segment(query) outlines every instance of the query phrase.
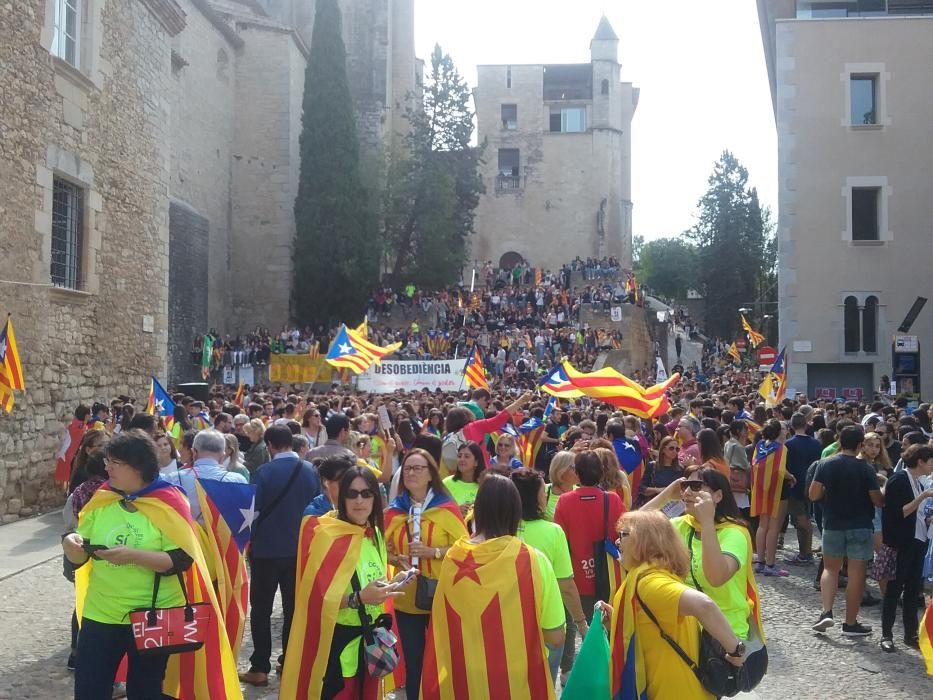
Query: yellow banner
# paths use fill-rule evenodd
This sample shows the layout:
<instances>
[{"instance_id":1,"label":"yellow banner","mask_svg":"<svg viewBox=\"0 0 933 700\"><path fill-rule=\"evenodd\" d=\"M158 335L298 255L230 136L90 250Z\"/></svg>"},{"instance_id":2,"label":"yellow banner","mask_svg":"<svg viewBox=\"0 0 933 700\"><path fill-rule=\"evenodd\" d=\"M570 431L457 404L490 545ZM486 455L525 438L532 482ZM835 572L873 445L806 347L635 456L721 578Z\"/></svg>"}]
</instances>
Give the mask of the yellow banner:
<instances>
[{"instance_id":1,"label":"yellow banner","mask_svg":"<svg viewBox=\"0 0 933 700\"><path fill-rule=\"evenodd\" d=\"M270 364L270 383L286 383L290 384L318 382L323 383L331 383L333 376L333 368L321 357L312 359L309 355L272 354Z\"/></svg>"}]
</instances>

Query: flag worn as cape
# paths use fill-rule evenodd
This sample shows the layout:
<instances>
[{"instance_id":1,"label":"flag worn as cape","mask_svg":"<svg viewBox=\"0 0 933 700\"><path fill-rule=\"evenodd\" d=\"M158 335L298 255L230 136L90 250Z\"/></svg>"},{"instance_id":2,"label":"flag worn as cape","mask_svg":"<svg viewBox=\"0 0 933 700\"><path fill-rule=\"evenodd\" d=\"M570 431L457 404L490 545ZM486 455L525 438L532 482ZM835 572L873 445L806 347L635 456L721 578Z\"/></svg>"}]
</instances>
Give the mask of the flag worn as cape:
<instances>
[{"instance_id":1,"label":"flag worn as cape","mask_svg":"<svg viewBox=\"0 0 933 700\"><path fill-rule=\"evenodd\" d=\"M540 621L543 590L541 572L536 560L541 554L515 537L504 536L473 545L464 536L450 548L442 566L432 610L422 674L421 697L427 700L458 700L462 698L528 700L554 699L554 695Z\"/></svg>"},{"instance_id":2,"label":"flag worn as cape","mask_svg":"<svg viewBox=\"0 0 933 700\"><path fill-rule=\"evenodd\" d=\"M238 658L247 616L249 597L249 582L244 551L250 539L250 529L255 517L255 485L204 479L195 479L196 491L204 523L202 540L205 558L209 560L209 569L215 580L217 596L225 627L234 658Z\"/></svg>"},{"instance_id":3,"label":"flag worn as cape","mask_svg":"<svg viewBox=\"0 0 933 700\"><path fill-rule=\"evenodd\" d=\"M71 467L74 457L87 430L87 423L74 417L67 427L63 437L61 446L56 456L56 466L54 476L55 481L69 484L71 473Z\"/></svg>"},{"instance_id":4,"label":"flag worn as cape","mask_svg":"<svg viewBox=\"0 0 933 700\"><path fill-rule=\"evenodd\" d=\"M466 533L466 527L458 505L452 498L443 494L435 493L422 512L421 519L422 541L429 541L436 529L445 530L451 540L456 541ZM401 493L391 503L385 514L385 535L387 546L393 545L397 554L408 555L410 538L408 527L409 515L411 508L411 499L407 493ZM441 562L433 559L421 559L418 565L419 571L429 577L436 578L441 566Z\"/></svg>"},{"instance_id":5,"label":"flag worn as cape","mask_svg":"<svg viewBox=\"0 0 933 700\"><path fill-rule=\"evenodd\" d=\"M933 677L933 602L932 600L924 615L920 625L919 636L920 649L925 662L927 673Z\"/></svg>"},{"instance_id":6,"label":"flag worn as cape","mask_svg":"<svg viewBox=\"0 0 933 700\"><path fill-rule=\"evenodd\" d=\"M771 515L778 515L780 506L781 492L787 471L786 466L787 454L783 444L776 442L767 443L759 440L754 452L751 470L751 518L762 514Z\"/></svg>"},{"instance_id":7,"label":"flag worn as cape","mask_svg":"<svg viewBox=\"0 0 933 700\"><path fill-rule=\"evenodd\" d=\"M643 653L636 633L638 604L635 596L636 580L653 565L644 563L627 573L614 597L610 636L611 651L610 668L610 676L612 692L612 700L648 700L647 691L647 675Z\"/></svg>"},{"instance_id":8,"label":"flag worn as cape","mask_svg":"<svg viewBox=\"0 0 933 700\"><path fill-rule=\"evenodd\" d=\"M749 555L745 563L743 575L746 586L746 594L750 607L749 622L751 636L753 628L763 644L766 640L761 615L761 603L754 573L751 554L754 549L749 531L746 527L730 521L722 521L714 526L717 532L726 528L733 528L743 533L747 543ZM685 515L685 522L697 532L701 529L698 521L691 515Z\"/></svg>"},{"instance_id":9,"label":"flag worn as cape","mask_svg":"<svg viewBox=\"0 0 933 700\"><path fill-rule=\"evenodd\" d=\"M195 561L183 576L191 602L210 602L213 610L204 645L199 651L171 655L163 683L163 693L180 700L242 700L242 693L237 674L236 662L221 623L222 617L208 571L208 566L198 538L187 501L181 490L158 477L154 482L137 493L126 496L111 489L108 482L99 488L79 515L79 520L93 510L127 499L167 537ZM76 608L79 621L82 616L91 570L95 561L91 560L76 570Z\"/></svg>"},{"instance_id":10,"label":"flag worn as cape","mask_svg":"<svg viewBox=\"0 0 933 700\"><path fill-rule=\"evenodd\" d=\"M348 587L360 556L361 546L365 531L362 527L327 516L306 516L302 522L299 539L296 579L295 610L282 674L279 697L283 700L302 700L321 697L323 683L341 599Z\"/></svg>"}]
</instances>

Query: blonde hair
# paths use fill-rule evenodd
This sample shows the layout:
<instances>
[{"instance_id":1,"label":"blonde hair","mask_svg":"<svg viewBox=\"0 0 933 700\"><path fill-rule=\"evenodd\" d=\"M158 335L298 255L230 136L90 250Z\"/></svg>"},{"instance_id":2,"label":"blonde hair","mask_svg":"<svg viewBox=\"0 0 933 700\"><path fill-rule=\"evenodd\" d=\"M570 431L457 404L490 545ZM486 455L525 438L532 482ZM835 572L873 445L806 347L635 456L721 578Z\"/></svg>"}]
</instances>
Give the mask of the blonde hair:
<instances>
[{"instance_id":1,"label":"blonde hair","mask_svg":"<svg viewBox=\"0 0 933 700\"><path fill-rule=\"evenodd\" d=\"M863 439L863 447L860 451L858 457L864 460L864 441L871 439L878 441L879 445L879 452L875 460L875 464L877 464L884 468L886 471L890 471L892 467L888 453L882 438L878 433L873 431L866 433Z\"/></svg>"},{"instance_id":2,"label":"blonde hair","mask_svg":"<svg viewBox=\"0 0 933 700\"><path fill-rule=\"evenodd\" d=\"M602 447L597 447L594 451L599 458L602 465L602 476L600 481L600 485L603 489L608 491L617 492L624 489L628 482L627 477L621 470L620 464L616 455L613 449Z\"/></svg>"},{"instance_id":3,"label":"blonde hair","mask_svg":"<svg viewBox=\"0 0 933 700\"><path fill-rule=\"evenodd\" d=\"M659 511L647 511L639 510L624 513L618 522L617 530L629 532L622 542L623 551L635 565L647 563L670 572L681 578L685 577L689 570L689 556L684 543L666 516Z\"/></svg>"},{"instance_id":4,"label":"blonde hair","mask_svg":"<svg viewBox=\"0 0 933 700\"><path fill-rule=\"evenodd\" d=\"M229 433L224 435L224 438L226 450L231 451L230 460L228 471L231 470L239 464L240 458L239 444L237 438L234 434Z\"/></svg>"},{"instance_id":5,"label":"blonde hair","mask_svg":"<svg viewBox=\"0 0 933 700\"><path fill-rule=\"evenodd\" d=\"M549 469L549 479L552 484L559 483L563 473L574 466L575 454L565 450L557 452L553 457Z\"/></svg>"},{"instance_id":6,"label":"blonde hair","mask_svg":"<svg viewBox=\"0 0 933 700\"><path fill-rule=\"evenodd\" d=\"M506 440L511 441L511 450L509 456L511 458L518 457L518 452L517 443L516 439L512 436L507 434L502 434L498 439L496 445L496 452L498 452L498 445L502 440ZM533 466L532 464L527 466Z\"/></svg>"},{"instance_id":7,"label":"blonde hair","mask_svg":"<svg viewBox=\"0 0 933 700\"><path fill-rule=\"evenodd\" d=\"M244 425L244 431L259 438L263 437L265 430L265 424L259 419L252 419Z\"/></svg>"}]
</instances>

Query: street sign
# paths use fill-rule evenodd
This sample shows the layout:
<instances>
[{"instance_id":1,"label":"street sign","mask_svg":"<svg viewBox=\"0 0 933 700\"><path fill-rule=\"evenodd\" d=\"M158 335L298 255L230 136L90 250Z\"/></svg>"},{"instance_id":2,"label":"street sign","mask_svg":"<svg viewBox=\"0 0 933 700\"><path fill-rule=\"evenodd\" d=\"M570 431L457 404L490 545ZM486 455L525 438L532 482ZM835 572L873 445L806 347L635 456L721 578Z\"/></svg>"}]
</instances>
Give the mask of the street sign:
<instances>
[{"instance_id":1,"label":"street sign","mask_svg":"<svg viewBox=\"0 0 933 700\"><path fill-rule=\"evenodd\" d=\"M814 394L815 399L820 400L827 400L831 401L836 399L836 389L831 387L816 387Z\"/></svg>"},{"instance_id":2,"label":"street sign","mask_svg":"<svg viewBox=\"0 0 933 700\"><path fill-rule=\"evenodd\" d=\"M895 346L895 352L919 352L919 345L918 336L914 335L899 335L894 338Z\"/></svg>"},{"instance_id":3,"label":"street sign","mask_svg":"<svg viewBox=\"0 0 933 700\"><path fill-rule=\"evenodd\" d=\"M743 338L742 338L735 341L737 349L744 352L747 346L747 341Z\"/></svg>"},{"instance_id":4,"label":"street sign","mask_svg":"<svg viewBox=\"0 0 933 700\"><path fill-rule=\"evenodd\" d=\"M763 346L758 349L758 361L759 365L765 365L772 366L777 357L777 351L774 347L768 346Z\"/></svg>"}]
</instances>

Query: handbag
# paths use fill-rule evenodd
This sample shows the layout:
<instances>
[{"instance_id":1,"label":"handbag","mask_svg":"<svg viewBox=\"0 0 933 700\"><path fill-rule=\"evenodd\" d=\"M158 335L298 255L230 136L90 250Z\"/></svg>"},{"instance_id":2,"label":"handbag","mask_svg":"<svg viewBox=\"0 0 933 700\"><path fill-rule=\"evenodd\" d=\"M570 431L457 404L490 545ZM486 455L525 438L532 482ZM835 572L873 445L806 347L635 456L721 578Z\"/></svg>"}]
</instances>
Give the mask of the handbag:
<instances>
[{"instance_id":1,"label":"handbag","mask_svg":"<svg viewBox=\"0 0 933 700\"><path fill-rule=\"evenodd\" d=\"M363 629L362 636L362 653L369 675L378 678L385 676L393 672L398 665L400 658L398 647L398 639L391 629L392 619L390 615L386 614L379 615L375 622L371 621L364 605L361 601L357 608ZM359 593L360 585L358 574L354 572L351 581L351 586L354 592Z\"/></svg>"},{"instance_id":2,"label":"handbag","mask_svg":"<svg viewBox=\"0 0 933 700\"><path fill-rule=\"evenodd\" d=\"M431 611L438 583L437 579L428 578L423 575L419 575L417 579L415 591L415 604L420 610Z\"/></svg>"},{"instance_id":3,"label":"handbag","mask_svg":"<svg viewBox=\"0 0 933 700\"><path fill-rule=\"evenodd\" d=\"M162 576L156 572L151 606L130 611L129 618L138 655L164 655L198 650L203 646L213 614L212 606L209 602L190 603L182 574L177 575L185 601L185 606L168 608L157 608L156 604L160 582Z\"/></svg>"}]
</instances>

